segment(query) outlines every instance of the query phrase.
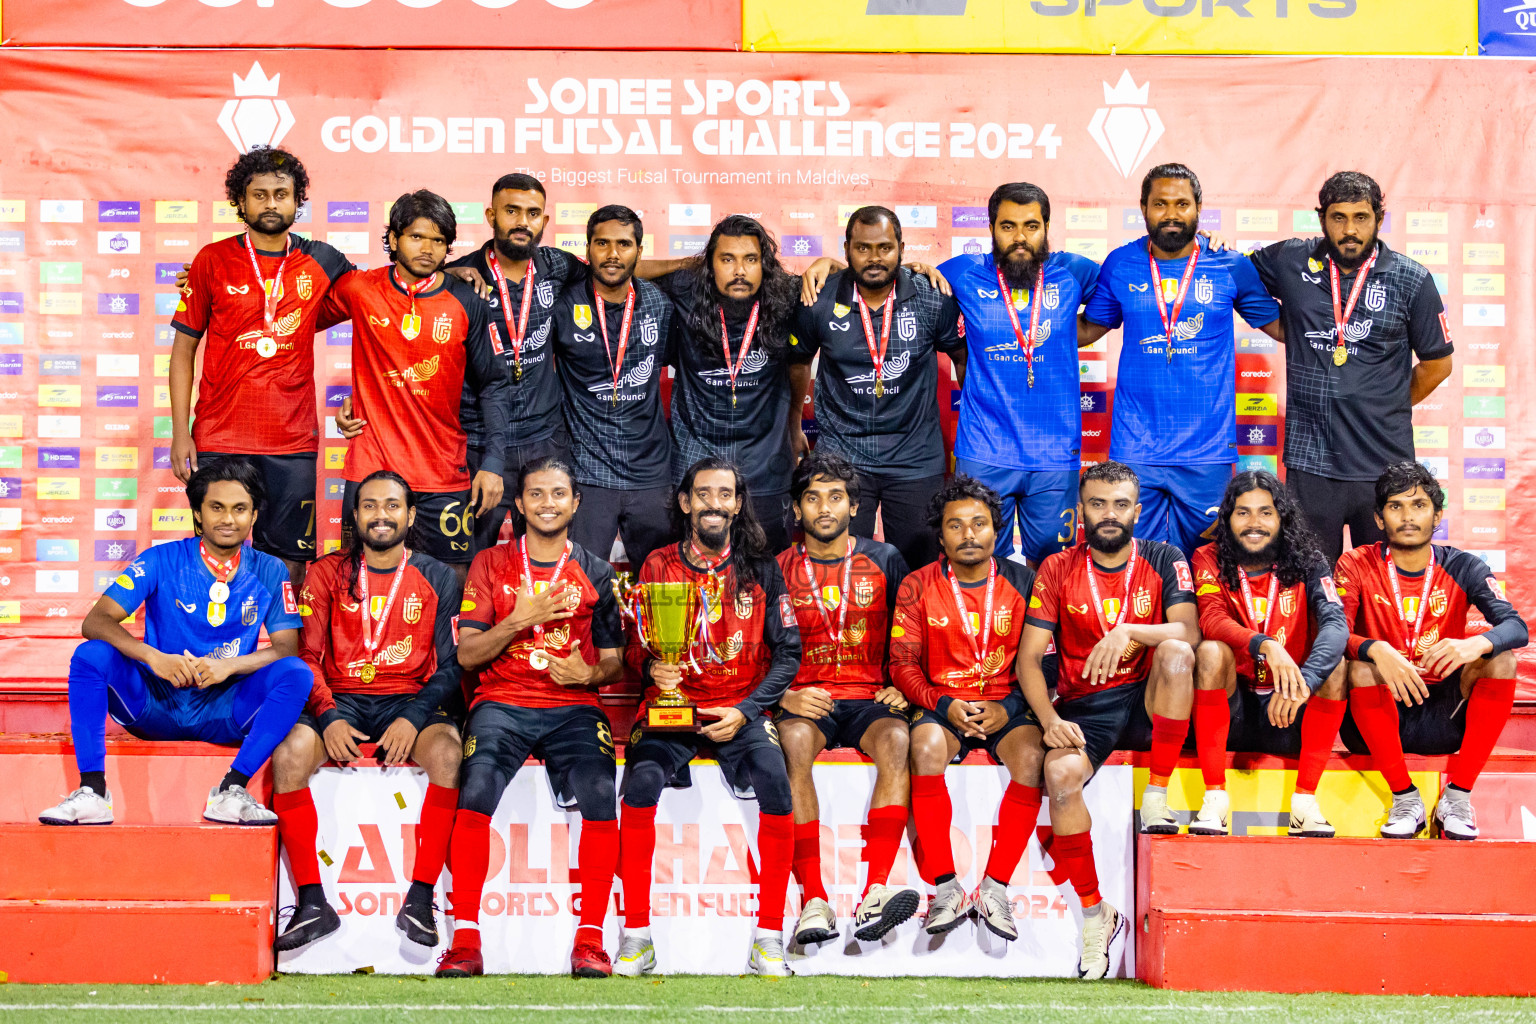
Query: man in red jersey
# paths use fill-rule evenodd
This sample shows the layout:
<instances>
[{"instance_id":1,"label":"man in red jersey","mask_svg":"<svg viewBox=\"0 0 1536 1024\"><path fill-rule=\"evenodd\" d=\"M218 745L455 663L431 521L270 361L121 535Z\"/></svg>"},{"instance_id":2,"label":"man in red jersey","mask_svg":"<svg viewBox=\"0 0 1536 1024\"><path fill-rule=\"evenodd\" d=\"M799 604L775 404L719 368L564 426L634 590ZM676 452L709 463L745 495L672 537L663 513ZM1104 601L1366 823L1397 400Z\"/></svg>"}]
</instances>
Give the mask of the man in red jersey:
<instances>
[{"instance_id":1,"label":"man in red jersey","mask_svg":"<svg viewBox=\"0 0 1536 1024\"><path fill-rule=\"evenodd\" d=\"M423 189L400 196L392 205L385 243L392 265L346 277L328 296L321 324L353 320L353 416L367 424L348 442L342 515L344 534L356 496L356 483L377 469L396 467L419 494L421 549L452 566L462 581L470 561L475 516L495 509L501 500L509 383L505 365L494 350L488 328L488 308L472 286L440 271L456 232L456 218L446 199ZM466 380L476 395L485 430L486 455L472 480L468 467L466 436L460 418L460 397Z\"/></svg>"},{"instance_id":2,"label":"man in red jersey","mask_svg":"<svg viewBox=\"0 0 1536 1024\"><path fill-rule=\"evenodd\" d=\"M410 889L395 922L412 942L431 947L438 941L431 897L445 859L456 805L460 749L459 734L442 706L460 682L453 626L460 602L459 582L446 565L406 545L416 517L416 497L407 483L392 471L377 471L360 483L350 548L322 558L310 569L301 592L299 612L303 622L300 655L313 671L314 683L306 712L273 754L274 808L297 888L297 910L275 945L281 951L297 949L339 929L339 917L326 901L317 858L317 811L308 785L315 771L328 760L342 765L359 757L358 742L378 743L377 759L391 766L413 761L427 772L428 784L416 833L417 847Z\"/></svg>"},{"instance_id":3,"label":"man in red jersey","mask_svg":"<svg viewBox=\"0 0 1536 1024\"><path fill-rule=\"evenodd\" d=\"M295 589L302 583L306 564L315 557L316 463L319 441L314 380L314 334L322 303L335 281L353 269L349 261L330 245L290 233L299 206L305 202L309 178L300 160L284 150L258 147L240 157L225 176L226 193L246 227L245 233L204 246L195 258L171 327L176 331L170 361L171 465L176 477L185 483L201 462L238 453L256 466L265 481L267 498L252 536L253 547L284 559ZM192 398L197 350L206 337L194 425Z\"/></svg>"},{"instance_id":4,"label":"man in red jersey","mask_svg":"<svg viewBox=\"0 0 1536 1024\"><path fill-rule=\"evenodd\" d=\"M582 497L569 464L548 456L523 465L514 502L526 529L515 543L491 547L476 556L466 584L460 620L460 659L466 670L479 672L466 733L462 788L451 844L453 939L436 972L438 977L464 977L484 973L479 915L490 855L490 822L505 789L530 754L541 757L561 808L578 807L582 818L578 851L582 902L570 968L575 977L608 977L613 971L601 937L620 848L615 803L615 750L597 690L621 677L623 633L609 564L568 539L568 528Z\"/></svg>"},{"instance_id":5,"label":"man in red jersey","mask_svg":"<svg viewBox=\"0 0 1536 1024\"><path fill-rule=\"evenodd\" d=\"M960 925L973 905L988 929L1006 941L1018 937L1006 889L1031 835L1041 806L1040 771L1044 751L1016 684L1017 652L1035 571L1022 564L995 557L996 533L1003 521L999 495L975 479L960 474L946 483L933 498L927 515L943 557L909 575L900 588L891 628L890 674L894 683L920 710L914 715L910 738L912 808L922 875L937 888L923 923L928 934L943 934ZM944 776L947 766L971 751L983 749L1010 774L983 879L974 895L966 893L958 880L950 840L952 807Z\"/></svg>"},{"instance_id":6,"label":"man in red jersey","mask_svg":"<svg viewBox=\"0 0 1536 1024\"><path fill-rule=\"evenodd\" d=\"M1329 566L1300 506L1273 473L1245 470L1229 481L1218 513L1216 542L1198 548L1192 559L1203 638L1196 652L1194 725L1197 751L1206 788L1201 807L1188 829L1191 835L1227 835L1229 830L1229 802L1225 787L1227 749L1299 759L1289 831L1292 836L1331 837L1335 831L1317 806L1316 789L1347 709L1345 672L1339 671L1348 629Z\"/></svg>"},{"instance_id":7,"label":"man in red jersey","mask_svg":"<svg viewBox=\"0 0 1536 1024\"><path fill-rule=\"evenodd\" d=\"M1181 552L1170 544L1133 538L1140 511L1138 477L1129 466L1111 460L1090 466L1081 476L1078 513L1087 541L1043 561L1030 599L1020 658L1023 693L1042 729L1045 745L1044 780L1051 802L1054 859L1069 875L1082 904L1084 921L1080 974L1089 979L1103 978L1115 968L1110 949L1126 920L1099 895L1090 831L1091 819L1081 791L1104 761L1116 749L1151 750L1149 783L1143 794L1140 816L1143 833L1177 833L1180 824L1167 805L1167 785L1186 735L1193 698L1194 649L1200 638L1191 571ZM1053 639L1058 656L1057 702L1053 705L1042 661Z\"/></svg>"},{"instance_id":8,"label":"man in red jersey","mask_svg":"<svg viewBox=\"0 0 1536 1024\"><path fill-rule=\"evenodd\" d=\"M777 564L769 553L741 474L729 460L711 457L692 465L678 484L673 523L683 540L652 551L638 574L640 582L689 582L706 586L710 599L698 649L715 653L715 659L700 658L702 674L657 661L633 637L625 657L645 683L647 700L674 688L698 705L701 719L716 719L696 734L634 731L627 749L621 824L625 928L615 972L633 977L654 970L658 960L649 927L656 808L663 788L688 785L688 764L702 745L712 746L725 778L739 797L758 800L759 916L747 967L758 975L782 977L792 974L783 956L782 925L793 851L792 796L778 733L768 713L794 679L801 663L801 642L794 611Z\"/></svg>"},{"instance_id":9,"label":"man in red jersey","mask_svg":"<svg viewBox=\"0 0 1536 1024\"><path fill-rule=\"evenodd\" d=\"M876 941L915 913L920 898L915 889L886 885L909 816L907 699L888 682L886 660L890 613L907 568L894 546L853 536L849 529L860 495L857 471L850 462L834 454L814 450L799 463L791 480L791 499L806 540L781 552L777 560L796 613L803 649L800 671L781 701L776 721L787 764L794 806L794 870L802 887L804 905L794 938L801 945L829 941L837 936L836 919L826 893L821 873L819 803L812 773L817 754L829 747L858 748L875 762L876 778L864 834L868 875L855 920L855 938Z\"/></svg>"},{"instance_id":10,"label":"man in red jersey","mask_svg":"<svg viewBox=\"0 0 1536 1024\"><path fill-rule=\"evenodd\" d=\"M1334 574L1350 630L1347 647L1351 718L1341 731L1347 747L1358 754L1368 751L1394 794L1381 836L1408 839L1426 826L1425 807L1404 765L1403 754L1452 755L1434 816L1443 837L1469 841L1479 834L1469 795L1512 711L1517 663L1512 652L1528 644L1528 629L1486 562L1470 552L1431 543L1443 511L1445 494L1431 472L1414 461L1390 464L1375 483L1376 520L1386 542L1354 548L1340 557Z\"/></svg>"}]
</instances>

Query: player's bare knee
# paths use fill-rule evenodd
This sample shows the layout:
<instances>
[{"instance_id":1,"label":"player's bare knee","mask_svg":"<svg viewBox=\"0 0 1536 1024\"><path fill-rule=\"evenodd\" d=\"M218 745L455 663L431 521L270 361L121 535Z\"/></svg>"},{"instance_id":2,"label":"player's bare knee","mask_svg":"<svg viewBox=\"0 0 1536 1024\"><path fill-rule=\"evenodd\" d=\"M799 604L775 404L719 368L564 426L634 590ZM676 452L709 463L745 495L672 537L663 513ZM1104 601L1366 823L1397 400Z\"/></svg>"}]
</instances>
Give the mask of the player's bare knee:
<instances>
[{"instance_id":1,"label":"player's bare knee","mask_svg":"<svg viewBox=\"0 0 1536 1024\"><path fill-rule=\"evenodd\" d=\"M870 728L867 752L878 768L883 771L905 770L909 760L911 748L910 731L904 724L893 719L888 723L880 723Z\"/></svg>"},{"instance_id":2,"label":"player's bare knee","mask_svg":"<svg viewBox=\"0 0 1536 1024\"><path fill-rule=\"evenodd\" d=\"M1169 640L1157 645L1153 663L1169 676L1179 678L1192 676L1195 666L1195 653L1187 642L1180 640Z\"/></svg>"},{"instance_id":3,"label":"player's bare knee","mask_svg":"<svg viewBox=\"0 0 1536 1024\"><path fill-rule=\"evenodd\" d=\"M1230 649L1222 642L1211 640L1203 640L1196 649L1195 658L1195 685L1197 689L1215 690L1224 688L1227 671L1233 659Z\"/></svg>"},{"instance_id":4,"label":"player's bare knee","mask_svg":"<svg viewBox=\"0 0 1536 1024\"><path fill-rule=\"evenodd\" d=\"M1481 678L1488 679L1510 679L1515 678L1517 670L1516 656L1510 651L1505 651L1495 656L1488 661Z\"/></svg>"},{"instance_id":5,"label":"player's bare knee","mask_svg":"<svg viewBox=\"0 0 1536 1024\"><path fill-rule=\"evenodd\" d=\"M314 732L306 726L296 726L273 752L271 759L274 787L277 792L294 792L308 786L311 777L318 766L316 758Z\"/></svg>"},{"instance_id":6,"label":"player's bare knee","mask_svg":"<svg viewBox=\"0 0 1536 1024\"><path fill-rule=\"evenodd\" d=\"M1348 680L1348 662L1341 661L1327 677L1317 692L1318 697L1329 700L1341 700L1346 699L1349 687Z\"/></svg>"},{"instance_id":7,"label":"player's bare knee","mask_svg":"<svg viewBox=\"0 0 1536 1024\"><path fill-rule=\"evenodd\" d=\"M1044 761L1043 774L1046 789L1053 806L1062 806L1074 801L1080 793L1085 781L1081 755L1053 757L1048 755Z\"/></svg>"},{"instance_id":8,"label":"player's bare knee","mask_svg":"<svg viewBox=\"0 0 1536 1024\"><path fill-rule=\"evenodd\" d=\"M1378 685L1378 680L1373 670L1371 663L1362 661L1349 661L1347 671L1348 685L1350 689L1368 687Z\"/></svg>"},{"instance_id":9,"label":"player's bare knee","mask_svg":"<svg viewBox=\"0 0 1536 1024\"><path fill-rule=\"evenodd\" d=\"M949 756L944 733L940 727L915 731L909 738L911 772L915 775L937 775L943 773L949 762Z\"/></svg>"}]
</instances>

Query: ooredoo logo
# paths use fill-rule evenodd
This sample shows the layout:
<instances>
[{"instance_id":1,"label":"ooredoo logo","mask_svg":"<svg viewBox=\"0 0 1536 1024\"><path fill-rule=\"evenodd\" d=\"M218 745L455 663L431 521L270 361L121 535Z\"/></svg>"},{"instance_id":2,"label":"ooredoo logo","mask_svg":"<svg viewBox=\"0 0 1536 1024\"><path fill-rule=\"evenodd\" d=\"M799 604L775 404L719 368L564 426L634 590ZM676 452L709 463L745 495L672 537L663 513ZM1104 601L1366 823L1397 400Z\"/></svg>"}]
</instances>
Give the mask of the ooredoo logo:
<instances>
[{"instance_id":1,"label":"ooredoo logo","mask_svg":"<svg viewBox=\"0 0 1536 1024\"><path fill-rule=\"evenodd\" d=\"M1127 68L1113 87L1103 82L1105 106L1097 109L1087 129L1104 154L1124 177L1128 177L1163 135L1164 126L1156 110L1147 105L1150 82L1136 86Z\"/></svg>"},{"instance_id":2,"label":"ooredoo logo","mask_svg":"<svg viewBox=\"0 0 1536 1024\"><path fill-rule=\"evenodd\" d=\"M280 74L268 78L259 63L255 61L244 79L237 73L233 75L235 99L227 100L216 122L239 152L244 153L257 145L277 146L293 125L295 120L287 102L277 98Z\"/></svg>"}]
</instances>

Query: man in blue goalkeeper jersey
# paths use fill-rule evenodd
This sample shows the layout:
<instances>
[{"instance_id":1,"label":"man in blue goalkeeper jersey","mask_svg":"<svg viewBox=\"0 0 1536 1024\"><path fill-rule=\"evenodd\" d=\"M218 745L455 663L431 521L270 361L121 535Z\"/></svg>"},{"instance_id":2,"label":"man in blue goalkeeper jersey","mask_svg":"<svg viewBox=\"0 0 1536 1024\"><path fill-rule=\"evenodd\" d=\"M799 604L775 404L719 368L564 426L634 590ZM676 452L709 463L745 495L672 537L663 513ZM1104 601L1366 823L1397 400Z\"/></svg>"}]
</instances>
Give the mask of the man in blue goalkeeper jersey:
<instances>
[{"instance_id":1,"label":"man in blue goalkeeper jersey","mask_svg":"<svg viewBox=\"0 0 1536 1024\"><path fill-rule=\"evenodd\" d=\"M1124 324L1114 395L1109 459L1132 465L1141 481L1142 512L1137 525L1138 536L1174 544L1187 553L1204 543L1237 458L1234 311L1252 326L1283 342L1278 308L1248 260L1234 251L1214 251L1198 233L1202 194L1199 180L1187 166L1169 163L1152 168L1142 182L1141 205L1148 234L1111 252L1102 265L1097 288L1082 314L1083 338L1089 342Z\"/></svg>"}]
</instances>

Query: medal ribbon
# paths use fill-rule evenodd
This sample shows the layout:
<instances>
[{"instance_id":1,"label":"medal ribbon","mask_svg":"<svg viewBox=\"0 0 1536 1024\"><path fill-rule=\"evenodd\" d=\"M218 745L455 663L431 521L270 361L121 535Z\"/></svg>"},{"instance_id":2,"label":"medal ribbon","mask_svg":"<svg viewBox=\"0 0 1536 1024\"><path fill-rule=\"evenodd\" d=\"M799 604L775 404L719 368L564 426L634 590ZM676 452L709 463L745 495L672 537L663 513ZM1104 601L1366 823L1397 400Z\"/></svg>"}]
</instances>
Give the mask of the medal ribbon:
<instances>
[{"instance_id":1,"label":"medal ribbon","mask_svg":"<svg viewBox=\"0 0 1536 1024\"><path fill-rule=\"evenodd\" d=\"M228 563L221 563L212 558L208 553L204 542L200 540L199 549L203 562L218 583L223 584L236 573L243 556L243 545Z\"/></svg>"},{"instance_id":2,"label":"medal ribbon","mask_svg":"<svg viewBox=\"0 0 1536 1024\"><path fill-rule=\"evenodd\" d=\"M1024 333L1007 284L1000 267L996 269L999 292L1003 298L1008 317L1020 349L1024 352L1028 366L1028 386L1032 388L1034 383L1033 355L1037 342L1038 330L1041 314L1045 272L1043 264L1038 272L1031 300L1030 321L1028 335Z\"/></svg>"},{"instance_id":3,"label":"medal ribbon","mask_svg":"<svg viewBox=\"0 0 1536 1024\"><path fill-rule=\"evenodd\" d=\"M894 287L884 303L878 352L876 348L875 335L870 312L859 291L855 286L854 297L862 322L867 347L874 367L877 389L883 390L883 366L889 343L895 302Z\"/></svg>"},{"instance_id":4,"label":"medal ribbon","mask_svg":"<svg viewBox=\"0 0 1536 1024\"><path fill-rule=\"evenodd\" d=\"M612 372L613 382L613 402L617 404L620 377L627 348L629 334L635 302L635 290L632 285L625 298L618 347L617 362L610 346L609 333L606 320L604 299L594 292L594 299L597 317L604 338L605 348Z\"/></svg>"},{"instance_id":5,"label":"medal ribbon","mask_svg":"<svg viewBox=\"0 0 1536 1024\"><path fill-rule=\"evenodd\" d=\"M411 303L410 316L416 317L416 297L431 286L436 277L436 273L431 274L412 285L406 285L399 276L398 266L391 268L391 274L398 285L407 293Z\"/></svg>"},{"instance_id":6,"label":"medal ribbon","mask_svg":"<svg viewBox=\"0 0 1536 1024\"><path fill-rule=\"evenodd\" d=\"M1248 575L1240 565L1238 573L1245 611L1253 629L1267 636L1270 635L1270 626L1275 610L1278 593L1278 570L1271 566L1266 611L1262 624L1259 621ZM1261 655L1255 659L1256 678L1255 682L1260 685L1264 684L1266 671L1264 659Z\"/></svg>"},{"instance_id":7,"label":"medal ribbon","mask_svg":"<svg viewBox=\"0 0 1536 1024\"><path fill-rule=\"evenodd\" d=\"M1181 311L1186 300L1201 249L1197 242L1188 258L1170 314L1163 296L1162 279L1157 261L1152 255L1152 247L1149 240L1148 245L1149 264L1157 309L1165 331L1165 352L1168 362L1172 361L1174 340Z\"/></svg>"},{"instance_id":8,"label":"medal ribbon","mask_svg":"<svg viewBox=\"0 0 1536 1024\"><path fill-rule=\"evenodd\" d=\"M1124 594L1114 622L1110 623L1105 613L1091 553L1085 555L1086 563L1086 571L1089 587L1098 619L1105 628L1105 634L1122 624L1129 612L1134 571L1138 556L1138 541L1133 539L1131 545L1131 553L1124 569L1125 577Z\"/></svg>"},{"instance_id":9,"label":"medal ribbon","mask_svg":"<svg viewBox=\"0 0 1536 1024\"><path fill-rule=\"evenodd\" d=\"M375 653L382 641L392 607L405 574L404 570L411 554L410 549L404 549L401 561L392 574L392 580L385 604L377 621L377 628L373 624L370 610L369 579L370 571L365 562L359 566L359 585L363 632L363 641L369 665L374 665Z\"/></svg>"},{"instance_id":10,"label":"medal ribbon","mask_svg":"<svg viewBox=\"0 0 1536 1024\"><path fill-rule=\"evenodd\" d=\"M743 336L736 362L732 363L728 337L728 332L723 308L719 309L719 313L722 333L721 337L723 353L728 371L732 395L732 404L736 405L736 379L746 359L757 327L761 302L754 302Z\"/></svg>"},{"instance_id":11,"label":"medal ribbon","mask_svg":"<svg viewBox=\"0 0 1536 1024\"><path fill-rule=\"evenodd\" d=\"M844 631L849 603L849 590L851 583L852 557L857 542L851 535L843 561L837 629L833 631L828 608L822 598L822 591L816 580L811 560L803 543L799 546L804 572L812 593L813 601L834 643L837 663L841 663Z\"/></svg>"},{"instance_id":12,"label":"medal ribbon","mask_svg":"<svg viewBox=\"0 0 1536 1024\"><path fill-rule=\"evenodd\" d=\"M527 262L524 279L520 313L514 318L510 302L507 278L499 264L499 258L493 250L488 255L487 263L498 291L501 307L510 337L515 363L521 363L520 355L530 319L535 275L534 261L530 258Z\"/></svg>"},{"instance_id":13,"label":"medal ribbon","mask_svg":"<svg viewBox=\"0 0 1536 1024\"><path fill-rule=\"evenodd\" d=\"M1330 285L1334 319L1336 328L1335 345L1336 351L1346 351L1346 342L1345 329L1361 295L1367 278L1377 258L1378 253L1374 252L1364 265L1358 269L1346 305L1341 306L1341 294L1340 275L1336 262L1329 256Z\"/></svg>"},{"instance_id":14,"label":"medal ribbon","mask_svg":"<svg viewBox=\"0 0 1536 1024\"><path fill-rule=\"evenodd\" d=\"M944 574L949 583L960 620L962 630L968 641L976 661L977 687L981 688L984 684L984 668L990 640L994 606L997 561L994 557L989 560L988 573L979 643L976 635L971 629L967 609L958 583L951 568Z\"/></svg>"},{"instance_id":15,"label":"medal ribbon","mask_svg":"<svg viewBox=\"0 0 1536 1024\"><path fill-rule=\"evenodd\" d=\"M534 583L531 564L527 554L526 533L518 542L522 565L522 571L525 593L531 599L535 596ZM554 589L560 578L572 551L572 544L568 539L548 584L548 589ZM543 651L545 647L544 635L545 631L543 624L534 624L533 630L538 648Z\"/></svg>"},{"instance_id":16,"label":"medal ribbon","mask_svg":"<svg viewBox=\"0 0 1536 1024\"><path fill-rule=\"evenodd\" d=\"M1430 560L1424 574L1424 582L1415 622L1409 623L1407 619L1397 570L1389 551L1384 543L1383 555L1394 596L1394 601L1398 616L1404 627L1406 646L1405 654L1410 662L1415 662L1418 642L1421 637L1431 593L1435 564L1434 549L1430 546Z\"/></svg>"},{"instance_id":17,"label":"medal ribbon","mask_svg":"<svg viewBox=\"0 0 1536 1024\"><path fill-rule=\"evenodd\" d=\"M276 312L283 290L282 278L284 268L293 248L291 234L285 238L285 248L275 276L269 288L268 284L263 278L260 270L253 243L248 232L244 237L243 243L258 284L263 292L263 309L264 333L268 336L275 335Z\"/></svg>"}]
</instances>

